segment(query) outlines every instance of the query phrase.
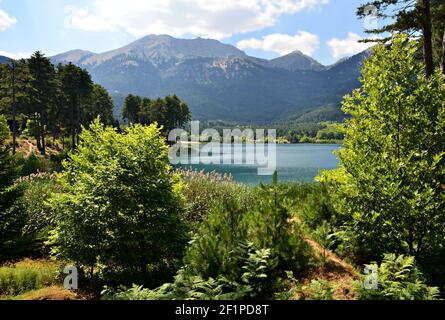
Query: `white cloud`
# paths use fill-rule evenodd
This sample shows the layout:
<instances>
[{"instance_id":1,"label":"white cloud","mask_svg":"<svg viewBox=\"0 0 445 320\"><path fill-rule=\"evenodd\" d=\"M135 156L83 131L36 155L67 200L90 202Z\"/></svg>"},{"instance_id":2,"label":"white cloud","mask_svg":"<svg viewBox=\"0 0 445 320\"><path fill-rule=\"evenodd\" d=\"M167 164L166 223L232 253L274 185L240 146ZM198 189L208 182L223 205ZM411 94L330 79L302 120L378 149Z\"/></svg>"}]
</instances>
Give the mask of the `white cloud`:
<instances>
[{"instance_id":1,"label":"white cloud","mask_svg":"<svg viewBox=\"0 0 445 320\"><path fill-rule=\"evenodd\" d=\"M168 34L174 36L193 35L221 39L235 34L257 30L274 25L279 17L284 14L290 14L327 4L331 0L197 0L94 0L90 6L84 7L68 6L64 9L66 13L65 28L78 29L88 31L124 31L135 36L140 36L150 34Z\"/></svg>"},{"instance_id":2,"label":"white cloud","mask_svg":"<svg viewBox=\"0 0 445 320\"><path fill-rule=\"evenodd\" d=\"M361 52L373 46L373 43L362 43L358 42L363 39L358 35L349 31L347 39L342 39L334 38L328 41L327 44L330 48L333 58L338 59L356 54Z\"/></svg>"},{"instance_id":3,"label":"white cloud","mask_svg":"<svg viewBox=\"0 0 445 320\"><path fill-rule=\"evenodd\" d=\"M4 56L9 58L17 60L20 59L26 59L30 57L32 55L28 53L13 53L5 51L0 50L0 56Z\"/></svg>"},{"instance_id":4,"label":"white cloud","mask_svg":"<svg viewBox=\"0 0 445 320\"><path fill-rule=\"evenodd\" d=\"M317 35L304 31L298 31L294 36L277 33L268 35L260 39L253 38L240 41L237 45L240 49L255 49L265 51L278 53L284 55L292 52L298 50L307 55L311 56L320 46L320 41Z\"/></svg>"},{"instance_id":5,"label":"white cloud","mask_svg":"<svg viewBox=\"0 0 445 320\"><path fill-rule=\"evenodd\" d=\"M6 12L1 9L0 10L0 31L4 31L5 30L11 26L17 23L17 20L13 17L9 16Z\"/></svg>"}]
</instances>

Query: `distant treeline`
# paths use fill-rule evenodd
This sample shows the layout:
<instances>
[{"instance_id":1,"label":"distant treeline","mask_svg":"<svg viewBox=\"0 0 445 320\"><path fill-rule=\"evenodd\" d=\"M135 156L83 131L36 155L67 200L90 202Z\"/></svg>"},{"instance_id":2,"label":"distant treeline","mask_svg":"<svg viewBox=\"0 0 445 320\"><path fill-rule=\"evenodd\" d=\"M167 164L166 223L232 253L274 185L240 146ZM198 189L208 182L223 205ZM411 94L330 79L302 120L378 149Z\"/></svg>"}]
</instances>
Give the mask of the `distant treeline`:
<instances>
[{"instance_id":1,"label":"distant treeline","mask_svg":"<svg viewBox=\"0 0 445 320\"><path fill-rule=\"evenodd\" d=\"M246 125L222 121L205 121L200 125L202 126L201 130L208 128L212 128L217 130L222 137L223 133L223 130L229 128L238 128L242 130L247 129L263 129L267 130L272 129L276 130L279 141L286 141L290 143L309 143L333 141L338 141L343 140L344 135L338 127L337 123L330 122L310 123L305 123L293 122L264 125Z\"/></svg>"}]
</instances>

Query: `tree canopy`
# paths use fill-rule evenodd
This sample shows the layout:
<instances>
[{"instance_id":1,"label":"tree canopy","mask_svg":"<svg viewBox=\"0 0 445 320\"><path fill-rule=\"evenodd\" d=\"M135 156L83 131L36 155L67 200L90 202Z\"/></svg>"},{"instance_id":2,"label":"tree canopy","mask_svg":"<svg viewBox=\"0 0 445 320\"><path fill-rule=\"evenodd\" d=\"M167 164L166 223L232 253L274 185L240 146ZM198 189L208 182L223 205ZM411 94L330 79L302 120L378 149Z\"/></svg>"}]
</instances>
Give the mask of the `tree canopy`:
<instances>
[{"instance_id":1,"label":"tree canopy","mask_svg":"<svg viewBox=\"0 0 445 320\"><path fill-rule=\"evenodd\" d=\"M416 63L417 42L408 40L407 37L400 36L395 39L391 48L380 46L375 49L372 57L365 64L363 71L362 88L354 91L352 95L346 97L343 110L352 116L344 125L345 145L339 153L341 165L338 170L324 173L320 180L328 184L337 210L342 214L348 226L346 230L362 249L360 253L366 259L376 259L386 252L409 254L423 261L429 253L443 252L445 235L445 192L445 93L444 78L438 71L426 81L423 65Z\"/></svg>"}]
</instances>

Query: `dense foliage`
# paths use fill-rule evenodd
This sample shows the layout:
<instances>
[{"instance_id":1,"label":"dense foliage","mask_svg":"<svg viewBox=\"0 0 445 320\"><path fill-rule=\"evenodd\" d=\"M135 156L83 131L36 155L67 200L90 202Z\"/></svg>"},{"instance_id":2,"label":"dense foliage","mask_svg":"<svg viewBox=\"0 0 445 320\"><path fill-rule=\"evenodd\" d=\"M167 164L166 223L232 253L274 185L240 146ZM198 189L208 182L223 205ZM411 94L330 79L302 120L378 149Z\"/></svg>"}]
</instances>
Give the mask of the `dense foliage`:
<instances>
[{"instance_id":1,"label":"dense foliage","mask_svg":"<svg viewBox=\"0 0 445 320\"><path fill-rule=\"evenodd\" d=\"M0 116L0 261L1 261L8 257L9 252L8 248L11 241L13 241L21 236L21 229L24 223L24 216L20 211L17 203L23 192L23 190L20 186L14 185L14 180L19 176L20 168L10 153L9 147L5 146L4 143L5 139L9 136L9 130L6 123L6 119L4 116Z\"/></svg>"},{"instance_id":2,"label":"dense foliage","mask_svg":"<svg viewBox=\"0 0 445 320\"><path fill-rule=\"evenodd\" d=\"M137 123L147 125L151 123L156 123L163 128L163 133L168 133L172 130L182 127L187 122L191 120L191 114L189 108L186 103L182 102L176 95L168 96L163 99L159 98L151 101L149 98L144 98L130 94L126 97L122 111L123 118L132 124Z\"/></svg>"},{"instance_id":3,"label":"dense foliage","mask_svg":"<svg viewBox=\"0 0 445 320\"><path fill-rule=\"evenodd\" d=\"M366 300L433 300L439 297L439 289L435 287L429 287L424 282L423 276L416 265L414 257L406 256L397 256L394 254L386 254L381 264L374 263L367 266L369 270L373 270L377 271L378 287L372 290L363 287L363 283L358 283L358 291L359 299Z\"/></svg>"},{"instance_id":4,"label":"dense foliage","mask_svg":"<svg viewBox=\"0 0 445 320\"><path fill-rule=\"evenodd\" d=\"M365 65L363 72L363 86L345 99L344 110L352 116L345 124L345 147L338 153L342 164L338 170L324 173L320 180L328 185L335 209L341 214L342 230L339 234L350 243L354 243L354 252L349 252L359 261L376 260L386 252L413 255L423 267L431 256L444 251L445 241L445 195L444 191L445 171L445 89L442 76L438 73L426 80L422 65L416 63L415 56L418 44L403 37L397 37L389 50L382 45L376 49L373 56Z\"/></svg>"},{"instance_id":5,"label":"dense foliage","mask_svg":"<svg viewBox=\"0 0 445 320\"><path fill-rule=\"evenodd\" d=\"M143 127L139 125L131 126L122 134L117 133L115 129L109 127L105 128L96 120L88 130L82 132L77 150L64 165L64 172L57 178L63 192L55 195L51 202L52 210L56 213L55 218L56 227L51 240L55 246L54 251L58 256L75 262L93 275L94 270L99 270L107 280L107 273L141 273L174 263L175 260L181 258L185 241L185 229L179 215L182 211L181 184L178 177L171 174L168 162L168 150L160 131L156 126Z\"/></svg>"}]
</instances>

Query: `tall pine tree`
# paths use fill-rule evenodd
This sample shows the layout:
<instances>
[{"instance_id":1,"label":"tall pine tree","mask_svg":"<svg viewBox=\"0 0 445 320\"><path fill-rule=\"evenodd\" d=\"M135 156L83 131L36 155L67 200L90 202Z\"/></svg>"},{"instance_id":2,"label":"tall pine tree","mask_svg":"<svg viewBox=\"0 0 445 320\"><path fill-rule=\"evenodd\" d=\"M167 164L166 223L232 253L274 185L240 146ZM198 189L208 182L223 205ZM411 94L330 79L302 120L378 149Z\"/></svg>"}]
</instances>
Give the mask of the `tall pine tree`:
<instances>
[{"instance_id":1,"label":"tall pine tree","mask_svg":"<svg viewBox=\"0 0 445 320\"><path fill-rule=\"evenodd\" d=\"M45 129L48 123L48 114L52 106L55 102L56 86L56 75L54 67L48 58L45 57L42 53L38 51L32 55L28 62L31 78L31 84L34 90L31 98L32 104L34 108L33 112L37 115L39 122L39 128L37 138L36 136L37 143L42 155L46 155Z\"/></svg>"},{"instance_id":2,"label":"tall pine tree","mask_svg":"<svg viewBox=\"0 0 445 320\"><path fill-rule=\"evenodd\" d=\"M435 29L444 30L439 26L443 23L437 23L435 18L439 13L443 0L374 0L365 3L359 7L357 13L359 17L365 17L376 14L382 20L391 21L380 28L366 30L371 34L388 34L393 35L401 32L413 36L420 35L420 39L423 45L423 58L425 65L425 72L428 78L434 73L435 68L434 59L433 36ZM384 37L380 41L386 42L389 37ZM442 50L442 48L437 48L437 50Z\"/></svg>"}]
</instances>

